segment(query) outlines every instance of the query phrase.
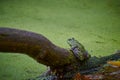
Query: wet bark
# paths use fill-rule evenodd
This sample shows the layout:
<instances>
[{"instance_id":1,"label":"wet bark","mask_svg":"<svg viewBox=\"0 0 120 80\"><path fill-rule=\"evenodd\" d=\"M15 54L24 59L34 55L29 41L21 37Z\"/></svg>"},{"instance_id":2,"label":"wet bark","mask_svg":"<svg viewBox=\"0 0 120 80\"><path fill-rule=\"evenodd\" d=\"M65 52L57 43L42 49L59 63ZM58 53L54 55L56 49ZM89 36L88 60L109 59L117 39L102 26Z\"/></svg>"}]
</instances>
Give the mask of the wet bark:
<instances>
[{"instance_id":1,"label":"wet bark","mask_svg":"<svg viewBox=\"0 0 120 80\"><path fill-rule=\"evenodd\" d=\"M46 38L40 34L37 34L35 33L22 30L6 28L0 28L0 52L6 52L21 53L26 54L33 58L40 63L44 64L45 65L53 67L57 66L61 66L72 63L76 61L74 56L73 55L69 50L62 48L59 47L55 45L50 41Z\"/></svg>"}]
</instances>

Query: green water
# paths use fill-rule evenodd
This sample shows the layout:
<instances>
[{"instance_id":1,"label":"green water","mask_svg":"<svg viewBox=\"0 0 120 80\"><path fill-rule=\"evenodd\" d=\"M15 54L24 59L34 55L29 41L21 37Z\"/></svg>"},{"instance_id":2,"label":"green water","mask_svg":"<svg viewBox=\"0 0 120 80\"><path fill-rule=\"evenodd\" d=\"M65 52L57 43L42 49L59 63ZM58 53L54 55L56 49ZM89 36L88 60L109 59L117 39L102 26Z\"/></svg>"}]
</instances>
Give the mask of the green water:
<instances>
[{"instance_id":1,"label":"green water","mask_svg":"<svg viewBox=\"0 0 120 80\"><path fill-rule=\"evenodd\" d=\"M21 29L30 31L42 34L45 36L55 44L61 47L65 48L69 48L68 44L66 42L67 39L73 37L75 38L82 43L91 55L95 55L100 56L108 55L115 52L115 51L120 49L120 0L0 0L0 26L3 27L7 27ZM39 75L46 70L46 67L42 65L37 63L36 61L25 55L13 54L5 54L1 52L0 57L0 76L1 80L21 80L30 78L35 77Z\"/></svg>"}]
</instances>

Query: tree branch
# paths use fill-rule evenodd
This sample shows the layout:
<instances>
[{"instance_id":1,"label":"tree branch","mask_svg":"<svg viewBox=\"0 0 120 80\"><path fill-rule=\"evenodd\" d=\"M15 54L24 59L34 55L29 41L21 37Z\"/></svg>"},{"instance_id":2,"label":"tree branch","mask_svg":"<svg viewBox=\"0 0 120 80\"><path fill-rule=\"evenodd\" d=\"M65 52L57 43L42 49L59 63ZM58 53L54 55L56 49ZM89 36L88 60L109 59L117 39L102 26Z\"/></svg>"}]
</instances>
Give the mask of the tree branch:
<instances>
[{"instance_id":1,"label":"tree branch","mask_svg":"<svg viewBox=\"0 0 120 80\"><path fill-rule=\"evenodd\" d=\"M72 53L69 53L71 52L63 48L61 48L55 45L46 38L40 34L37 34L35 33L22 30L6 28L0 28L0 51L3 52L7 52L22 53L26 54L30 56L36 60L40 63L44 64L45 65L53 67L52 66L56 67L54 66L59 66L68 64L72 62L75 62L75 59Z\"/></svg>"},{"instance_id":2,"label":"tree branch","mask_svg":"<svg viewBox=\"0 0 120 80\"><path fill-rule=\"evenodd\" d=\"M68 39L68 44L70 45L71 49L69 50L59 47L55 45L50 41L46 38L40 34L38 34L31 32L22 30L7 28L0 28L0 51L2 52L6 52L21 53L26 54L30 56L40 63L41 63L45 65L50 66L50 70L54 73L51 75L56 74L54 75L58 77L57 78L61 80L62 79L64 78L69 80L70 79L73 77L76 72L80 72L82 74L89 74L99 70L108 60L115 60L120 59L120 51L119 51L115 54L114 54L107 56L99 58L97 57L90 57L90 53L89 55L82 44L81 44L76 40L74 38Z\"/></svg>"}]
</instances>

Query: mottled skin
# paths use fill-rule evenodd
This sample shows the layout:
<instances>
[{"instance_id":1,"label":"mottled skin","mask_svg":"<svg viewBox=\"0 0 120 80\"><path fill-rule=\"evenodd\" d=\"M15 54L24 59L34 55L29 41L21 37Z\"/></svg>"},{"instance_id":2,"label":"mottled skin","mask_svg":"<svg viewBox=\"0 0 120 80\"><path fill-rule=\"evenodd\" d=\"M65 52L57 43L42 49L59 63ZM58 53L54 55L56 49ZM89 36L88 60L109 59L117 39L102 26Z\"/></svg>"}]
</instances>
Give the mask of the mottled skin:
<instances>
[{"instance_id":1,"label":"mottled skin","mask_svg":"<svg viewBox=\"0 0 120 80\"><path fill-rule=\"evenodd\" d=\"M90 56L86 50L85 49L83 45L73 38L71 38L67 40L67 43L70 45L71 49L71 50L78 60L79 59L81 61L85 60L89 58L90 58Z\"/></svg>"}]
</instances>

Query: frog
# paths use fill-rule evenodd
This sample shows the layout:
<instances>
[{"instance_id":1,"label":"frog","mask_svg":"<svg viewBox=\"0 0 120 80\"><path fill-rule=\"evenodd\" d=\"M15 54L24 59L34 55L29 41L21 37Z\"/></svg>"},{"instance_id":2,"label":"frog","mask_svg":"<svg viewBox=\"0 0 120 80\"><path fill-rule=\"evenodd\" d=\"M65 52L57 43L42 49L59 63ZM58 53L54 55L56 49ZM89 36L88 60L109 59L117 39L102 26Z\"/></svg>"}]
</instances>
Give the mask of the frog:
<instances>
[{"instance_id":1,"label":"frog","mask_svg":"<svg viewBox=\"0 0 120 80\"><path fill-rule=\"evenodd\" d=\"M70 51L72 51L72 52L78 60L82 61L86 60L91 57L89 53L88 52L81 43L74 38L72 38L74 37L70 38L67 40L67 44L68 43L70 47Z\"/></svg>"}]
</instances>

